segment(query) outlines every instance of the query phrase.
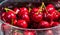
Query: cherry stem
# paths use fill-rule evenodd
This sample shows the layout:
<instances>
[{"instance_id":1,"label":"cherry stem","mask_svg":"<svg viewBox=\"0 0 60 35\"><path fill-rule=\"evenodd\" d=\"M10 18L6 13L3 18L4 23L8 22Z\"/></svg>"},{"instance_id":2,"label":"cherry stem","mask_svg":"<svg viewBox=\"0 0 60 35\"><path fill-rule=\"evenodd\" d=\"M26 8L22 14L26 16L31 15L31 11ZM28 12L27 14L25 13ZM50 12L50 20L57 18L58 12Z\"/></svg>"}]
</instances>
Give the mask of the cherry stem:
<instances>
[{"instance_id":1,"label":"cherry stem","mask_svg":"<svg viewBox=\"0 0 60 35\"><path fill-rule=\"evenodd\" d=\"M5 9L7 13L9 9L10 10L9 8L5 8Z\"/></svg>"},{"instance_id":2,"label":"cherry stem","mask_svg":"<svg viewBox=\"0 0 60 35\"><path fill-rule=\"evenodd\" d=\"M39 10L41 13L44 6L44 2L42 2L42 4L40 8L39 9Z\"/></svg>"},{"instance_id":3,"label":"cherry stem","mask_svg":"<svg viewBox=\"0 0 60 35\"><path fill-rule=\"evenodd\" d=\"M30 13L31 9L29 6L29 11Z\"/></svg>"},{"instance_id":4,"label":"cherry stem","mask_svg":"<svg viewBox=\"0 0 60 35\"><path fill-rule=\"evenodd\" d=\"M60 11L60 9L57 10Z\"/></svg>"}]
</instances>

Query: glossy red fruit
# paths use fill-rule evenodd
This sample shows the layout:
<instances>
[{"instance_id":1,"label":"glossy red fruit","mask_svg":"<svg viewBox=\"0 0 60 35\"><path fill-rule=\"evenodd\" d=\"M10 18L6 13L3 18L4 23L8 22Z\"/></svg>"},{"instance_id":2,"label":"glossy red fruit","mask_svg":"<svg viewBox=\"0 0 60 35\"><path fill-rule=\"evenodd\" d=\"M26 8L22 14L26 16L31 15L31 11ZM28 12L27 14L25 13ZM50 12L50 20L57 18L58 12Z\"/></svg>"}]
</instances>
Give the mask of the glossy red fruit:
<instances>
[{"instance_id":1,"label":"glossy red fruit","mask_svg":"<svg viewBox=\"0 0 60 35\"><path fill-rule=\"evenodd\" d=\"M50 26L50 24L46 21L42 21L40 22L38 27L45 28L49 28Z\"/></svg>"},{"instance_id":2,"label":"glossy red fruit","mask_svg":"<svg viewBox=\"0 0 60 35\"><path fill-rule=\"evenodd\" d=\"M36 13L32 15L32 20L36 22L40 22L41 21L43 17L41 11L40 13Z\"/></svg>"},{"instance_id":3,"label":"glossy red fruit","mask_svg":"<svg viewBox=\"0 0 60 35\"><path fill-rule=\"evenodd\" d=\"M54 8L53 4L48 4L46 7L46 8L49 13L54 13L52 11L56 9Z\"/></svg>"},{"instance_id":4,"label":"glossy red fruit","mask_svg":"<svg viewBox=\"0 0 60 35\"><path fill-rule=\"evenodd\" d=\"M28 15L28 9L23 7L24 8L20 8L20 12L18 12L18 16L20 19L21 15L26 15L24 14Z\"/></svg>"},{"instance_id":5,"label":"glossy red fruit","mask_svg":"<svg viewBox=\"0 0 60 35\"><path fill-rule=\"evenodd\" d=\"M6 16L6 12L3 12L1 16L1 19L6 22L6 18L7 20Z\"/></svg>"},{"instance_id":6,"label":"glossy red fruit","mask_svg":"<svg viewBox=\"0 0 60 35\"><path fill-rule=\"evenodd\" d=\"M47 18L50 22L51 21L54 19L53 14L49 14L48 12L47 17Z\"/></svg>"},{"instance_id":7,"label":"glossy red fruit","mask_svg":"<svg viewBox=\"0 0 60 35\"><path fill-rule=\"evenodd\" d=\"M51 25L54 26L58 26L59 24L59 22L55 22Z\"/></svg>"},{"instance_id":8,"label":"glossy red fruit","mask_svg":"<svg viewBox=\"0 0 60 35\"><path fill-rule=\"evenodd\" d=\"M15 20L17 19L13 20L13 25L16 26L17 26L17 20Z\"/></svg>"},{"instance_id":9,"label":"glossy red fruit","mask_svg":"<svg viewBox=\"0 0 60 35\"><path fill-rule=\"evenodd\" d=\"M27 22L28 22L29 24L30 20L29 16L25 14L26 15L22 15L21 18Z\"/></svg>"},{"instance_id":10,"label":"glossy red fruit","mask_svg":"<svg viewBox=\"0 0 60 35\"><path fill-rule=\"evenodd\" d=\"M24 31L24 35L35 35L37 34L33 31Z\"/></svg>"},{"instance_id":11,"label":"glossy red fruit","mask_svg":"<svg viewBox=\"0 0 60 35\"><path fill-rule=\"evenodd\" d=\"M15 15L16 13L17 15L20 10L17 8L14 8Z\"/></svg>"},{"instance_id":12,"label":"glossy red fruit","mask_svg":"<svg viewBox=\"0 0 60 35\"><path fill-rule=\"evenodd\" d=\"M59 15L59 13L56 9L55 12L53 14L54 19L52 20L57 21L58 21Z\"/></svg>"},{"instance_id":13,"label":"glossy red fruit","mask_svg":"<svg viewBox=\"0 0 60 35\"><path fill-rule=\"evenodd\" d=\"M6 17L8 19L5 19L9 22L17 18L16 17L16 16L13 12L9 11L8 10Z\"/></svg>"},{"instance_id":14,"label":"glossy red fruit","mask_svg":"<svg viewBox=\"0 0 60 35\"><path fill-rule=\"evenodd\" d=\"M39 8L33 8L30 13L32 15L37 12L38 12Z\"/></svg>"},{"instance_id":15,"label":"glossy red fruit","mask_svg":"<svg viewBox=\"0 0 60 35\"><path fill-rule=\"evenodd\" d=\"M17 22L17 26L24 28L27 28L28 26L27 22L24 20L18 20Z\"/></svg>"},{"instance_id":16,"label":"glossy red fruit","mask_svg":"<svg viewBox=\"0 0 60 35\"><path fill-rule=\"evenodd\" d=\"M24 7L23 7L19 9L21 10L19 11L21 11L24 12L22 11L28 12L28 9Z\"/></svg>"},{"instance_id":17,"label":"glossy red fruit","mask_svg":"<svg viewBox=\"0 0 60 35\"><path fill-rule=\"evenodd\" d=\"M55 21L51 21L49 22L51 27L52 27L52 25L54 22Z\"/></svg>"}]
</instances>

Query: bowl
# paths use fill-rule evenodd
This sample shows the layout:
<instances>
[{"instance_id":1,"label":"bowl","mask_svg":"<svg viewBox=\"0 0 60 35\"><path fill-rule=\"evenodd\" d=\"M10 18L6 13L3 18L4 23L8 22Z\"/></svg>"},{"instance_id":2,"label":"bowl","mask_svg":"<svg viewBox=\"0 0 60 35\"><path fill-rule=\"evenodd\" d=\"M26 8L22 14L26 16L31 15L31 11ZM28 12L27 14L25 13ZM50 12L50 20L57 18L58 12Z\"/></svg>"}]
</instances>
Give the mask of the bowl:
<instances>
[{"instance_id":1,"label":"bowl","mask_svg":"<svg viewBox=\"0 0 60 35\"><path fill-rule=\"evenodd\" d=\"M4 35L60 35L60 25L54 27L51 27L51 28L43 28L43 29L27 29L27 28L20 28L12 25L14 25L6 24L4 21L1 20L2 23L1 27L2 30ZM19 7L27 7L27 8L33 5L33 7L38 7L39 5L41 5L42 0L40 0L40 2L36 2L36 1L28 1L26 0L25 2L21 1L20 2L19 1L16 1L17 0L13 1L13 0L10 0L10 1L5 1L0 4L0 10L1 12L0 12L0 17L1 15L4 11L3 8L6 8L7 7L7 8L13 9L14 7L18 7L19 8ZM58 2L57 2L56 1L54 2L54 1L48 1L47 3L46 1L43 2L45 3L46 6L47 4L52 3L58 11L59 7L56 6L55 2L58 3ZM27 4L27 5L26 5ZM37 4L37 5L36 5ZM35 5L36 5L36 6ZM32 7L31 7L32 8Z\"/></svg>"}]
</instances>

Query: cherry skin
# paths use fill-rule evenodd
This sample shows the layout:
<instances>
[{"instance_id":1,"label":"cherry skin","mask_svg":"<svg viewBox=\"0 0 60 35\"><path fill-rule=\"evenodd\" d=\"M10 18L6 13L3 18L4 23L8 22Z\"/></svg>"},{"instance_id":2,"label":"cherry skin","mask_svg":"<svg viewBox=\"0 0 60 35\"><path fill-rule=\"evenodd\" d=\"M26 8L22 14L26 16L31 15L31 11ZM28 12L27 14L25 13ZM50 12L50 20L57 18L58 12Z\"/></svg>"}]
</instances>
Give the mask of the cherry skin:
<instances>
[{"instance_id":1,"label":"cherry skin","mask_svg":"<svg viewBox=\"0 0 60 35\"><path fill-rule=\"evenodd\" d=\"M38 12L39 9L37 8L33 8L30 13L32 15L37 12Z\"/></svg>"},{"instance_id":2,"label":"cherry skin","mask_svg":"<svg viewBox=\"0 0 60 35\"><path fill-rule=\"evenodd\" d=\"M21 15L26 15L24 14L28 15L28 9L23 7L24 8L20 8L20 12L18 12L18 16L20 19Z\"/></svg>"},{"instance_id":3,"label":"cherry skin","mask_svg":"<svg viewBox=\"0 0 60 35\"><path fill-rule=\"evenodd\" d=\"M32 15L32 20L36 22L40 22L41 21L43 17L41 12L37 13L36 13Z\"/></svg>"},{"instance_id":4,"label":"cherry skin","mask_svg":"<svg viewBox=\"0 0 60 35\"><path fill-rule=\"evenodd\" d=\"M58 26L59 24L59 22L55 22L51 25L54 27L54 26Z\"/></svg>"},{"instance_id":5,"label":"cherry skin","mask_svg":"<svg viewBox=\"0 0 60 35\"><path fill-rule=\"evenodd\" d=\"M14 8L15 15L16 13L17 15L20 10L17 8Z\"/></svg>"},{"instance_id":6,"label":"cherry skin","mask_svg":"<svg viewBox=\"0 0 60 35\"><path fill-rule=\"evenodd\" d=\"M52 27L52 26L54 22L55 21L50 21L49 23L51 27Z\"/></svg>"},{"instance_id":7,"label":"cherry skin","mask_svg":"<svg viewBox=\"0 0 60 35\"><path fill-rule=\"evenodd\" d=\"M24 35L35 35L35 32L33 31L24 31Z\"/></svg>"},{"instance_id":8,"label":"cherry skin","mask_svg":"<svg viewBox=\"0 0 60 35\"><path fill-rule=\"evenodd\" d=\"M27 22L28 22L29 24L30 20L29 16L25 14L26 15L22 15L21 18Z\"/></svg>"},{"instance_id":9,"label":"cherry skin","mask_svg":"<svg viewBox=\"0 0 60 35\"><path fill-rule=\"evenodd\" d=\"M54 19L52 20L57 21L58 21L59 16L59 12L57 10L53 10L55 11L53 14Z\"/></svg>"},{"instance_id":10,"label":"cherry skin","mask_svg":"<svg viewBox=\"0 0 60 35\"><path fill-rule=\"evenodd\" d=\"M13 25L16 26L17 26L17 19L13 20Z\"/></svg>"},{"instance_id":11,"label":"cherry skin","mask_svg":"<svg viewBox=\"0 0 60 35\"><path fill-rule=\"evenodd\" d=\"M49 28L50 26L50 24L46 21L42 21L40 22L38 27L45 28Z\"/></svg>"},{"instance_id":12,"label":"cherry skin","mask_svg":"<svg viewBox=\"0 0 60 35\"><path fill-rule=\"evenodd\" d=\"M21 11L24 12L22 11L28 12L28 9L24 7L23 7L19 9L21 10L19 11Z\"/></svg>"},{"instance_id":13,"label":"cherry skin","mask_svg":"<svg viewBox=\"0 0 60 35\"><path fill-rule=\"evenodd\" d=\"M6 18L7 22L13 21L12 20L16 19L16 16L13 12L9 11L8 11L6 16L7 20Z\"/></svg>"},{"instance_id":14,"label":"cherry skin","mask_svg":"<svg viewBox=\"0 0 60 35\"><path fill-rule=\"evenodd\" d=\"M28 26L27 22L24 20L18 20L17 22L17 26L24 28L27 28Z\"/></svg>"},{"instance_id":15,"label":"cherry skin","mask_svg":"<svg viewBox=\"0 0 60 35\"><path fill-rule=\"evenodd\" d=\"M55 10L54 6L52 4L48 4L46 7L46 10L50 13L54 13L51 11Z\"/></svg>"}]
</instances>

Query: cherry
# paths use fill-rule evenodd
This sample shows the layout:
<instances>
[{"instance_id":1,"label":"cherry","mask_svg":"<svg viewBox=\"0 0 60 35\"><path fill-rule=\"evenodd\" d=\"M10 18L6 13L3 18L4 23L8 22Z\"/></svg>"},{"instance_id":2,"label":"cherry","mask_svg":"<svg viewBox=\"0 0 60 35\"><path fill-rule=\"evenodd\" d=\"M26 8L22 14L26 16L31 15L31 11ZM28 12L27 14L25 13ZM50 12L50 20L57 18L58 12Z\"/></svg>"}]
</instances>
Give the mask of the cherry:
<instances>
[{"instance_id":1,"label":"cherry","mask_svg":"<svg viewBox=\"0 0 60 35\"><path fill-rule=\"evenodd\" d=\"M7 20L6 18L7 22L13 21L12 20L16 19L16 16L13 12L9 11L8 11L6 16Z\"/></svg>"},{"instance_id":2,"label":"cherry","mask_svg":"<svg viewBox=\"0 0 60 35\"><path fill-rule=\"evenodd\" d=\"M54 19L52 20L57 21L58 21L59 16L59 12L57 10L53 10L55 11L53 14Z\"/></svg>"},{"instance_id":3,"label":"cherry","mask_svg":"<svg viewBox=\"0 0 60 35\"><path fill-rule=\"evenodd\" d=\"M19 9L21 10L20 11L24 12L28 12L28 9L24 7L23 7Z\"/></svg>"},{"instance_id":4,"label":"cherry","mask_svg":"<svg viewBox=\"0 0 60 35\"><path fill-rule=\"evenodd\" d=\"M23 7L24 8L20 8L20 12L18 12L18 16L20 19L21 15L23 15L27 14L28 16L28 9Z\"/></svg>"},{"instance_id":5,"label":"cherry","mask_svg":"<svg viewBox=\"0 0 60 35\"><path fill-rule=\"evenodd\" d=\"M41 21L43 17L41 12L37 13L36 13L32 15L32 20L36 22L40 22Z\"/></svg>"},{"instance_id":6,"label":"cherry","mask_svg":"<svg viewBox=\"0 0 60 35\"><path fill-rule=\"evenodd\" d=\"M20 10L17 8L14 8L14 11L17 15Z\"/></svg>"},{"instance_id":7,"label":"cherry","mask_svg":"<svg viewBox=\"0 0 60 35\"><path fill-rule=\"evenodd\" d=\"M24 31L24 35L36 35L34 31Z\"/></svg>"},{"instance_id":8,"label":"cherry","mask_svg":"<svg viewBox=\"0 0 60 35\"><path fill-rule=\"evenodd\" d=\"M58 26L59 24L59 22L55 22L51 25L54 26Z\"/></svg>"},{"instance_id":9,"label":"cherry","mask_svg":"<svg viewBox=\"0 0 60 35\"><path fill-rule=\"evenodd\" d=\"M17 26L17 19L16 19L12 21L14 26Z\"/></svg>"},{"instance_id":10,"label":"cherry","mask_svg":"<svg viewBox=\"0 0 60 35\"><path fill-rule=\"evenodd\" d=\"M39 9L37 8L33 8L30 13L32 15L37 12L38 12Z\"/></svg>"},{"instance_id":11,"label":"cherry","mask_svg":"<svg viewBox=\"0 0 60 35\"><path fill-rule=\"evenodd\" d=\"M29 16L25 14L26 15L22 15L21 18L27 22L28 22L29 24L30 20Z\"/></svg>"},{"instance_id":12,"label":"cherry","mask_svg":"<svg viewBox=\"0 0 60 35\"><path fill-rule=\"evenodd\" d=\"M40 22L38 27L45 28L49 28L50 26L50 24L46 21L42 21Z\"/></svg>"},{"instance_id":13,"label":"cherry","mask_svg":"<svg viewBox=\"0 0 60 35\"><path fill-rule=\"evenodd\" d=\"M46 8L49 13L54 13L52 11L56 9L54 8L53 4L48 4L46 7Z\"/></svg>"},{"instance_id":14,"label":"cherry","mask_svg":"<svg viewBox=\"0 0 60 35\"><path fill-rule=\"evenodd\" d=\"M18 20L17 22L17 26L24 28L27 28L28 26L27 22L24 20Z\"/></svg>"},{"instance_id":15,"label":"cherry","mask_svg":"<svg viewBox=\"0 0 60 35\"><path fill-rule=\"evenodd\" d=\"M52 27L52 25L54 22L55 21L51 21L49 22L51 27Z\"/></svg>"}]
</instances>

